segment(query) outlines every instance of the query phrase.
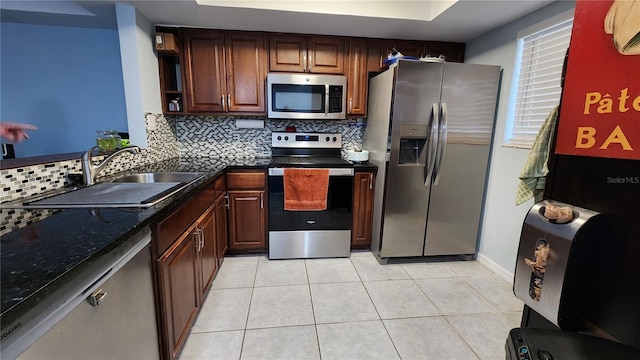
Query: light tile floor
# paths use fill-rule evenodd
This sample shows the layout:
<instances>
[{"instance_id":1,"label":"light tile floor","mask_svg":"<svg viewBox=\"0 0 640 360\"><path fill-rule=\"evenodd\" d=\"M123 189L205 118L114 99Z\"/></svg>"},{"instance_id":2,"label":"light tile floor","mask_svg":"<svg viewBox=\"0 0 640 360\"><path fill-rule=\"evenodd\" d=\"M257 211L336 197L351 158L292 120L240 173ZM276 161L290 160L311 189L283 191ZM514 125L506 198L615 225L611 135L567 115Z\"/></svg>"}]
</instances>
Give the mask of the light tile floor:
<instances>
[{"instance_id":1,"label":"light tile floor","mask_svg":"<svg viewBox=\"0 0 640 360\"><path fill-rule=\"evenodd\" d=\"M180 356L180 360L195 359L346 359L424 359L445 360L480 359L493 360L504 359L504 345L509 329L519 326L523 303L512 294L511 285L475 261L429 261L380 265L370 252L355 252L347 259L269 260L264 256L226 257Z\"/></svg>"}]
</instances>

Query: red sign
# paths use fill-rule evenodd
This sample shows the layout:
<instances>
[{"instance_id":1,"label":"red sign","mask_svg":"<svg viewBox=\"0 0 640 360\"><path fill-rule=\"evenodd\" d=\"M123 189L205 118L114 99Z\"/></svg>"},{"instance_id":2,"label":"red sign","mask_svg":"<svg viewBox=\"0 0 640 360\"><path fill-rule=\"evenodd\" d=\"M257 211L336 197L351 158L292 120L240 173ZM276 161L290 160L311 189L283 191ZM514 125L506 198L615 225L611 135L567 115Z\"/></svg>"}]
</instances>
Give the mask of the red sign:
<instances>
[{"instance_id":1,"label":"red sign","mask_svg":"<svg viewBox=\"0 0 640 360\"><path fill-rule=\"evenodd\" d=\"M628 159L640 159L640 1L619 0L609 1L577 0L576 6L559 122L556 147L556 153L561 154Z\"/></svg>"}]
</instances>

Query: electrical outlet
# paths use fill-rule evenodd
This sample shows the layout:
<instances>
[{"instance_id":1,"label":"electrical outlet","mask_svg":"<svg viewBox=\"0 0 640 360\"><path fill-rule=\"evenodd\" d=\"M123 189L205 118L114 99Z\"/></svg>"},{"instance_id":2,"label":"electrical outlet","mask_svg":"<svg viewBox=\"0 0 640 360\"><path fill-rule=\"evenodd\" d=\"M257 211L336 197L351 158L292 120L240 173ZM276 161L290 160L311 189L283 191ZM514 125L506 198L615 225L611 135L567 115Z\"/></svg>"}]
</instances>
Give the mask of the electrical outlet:
<instances>
[{"instance_id":1,"label":"electrical outlet","mask_svg":"<svg viewBox=\"0 0 640 360\"><path fill-rule=\"evenodd\" d=\"M156 119L154 116L150 116L148 119L147 124L147 130L150 131L155 131L157 127L157 124Z\"/></svg>"}]
</instances>

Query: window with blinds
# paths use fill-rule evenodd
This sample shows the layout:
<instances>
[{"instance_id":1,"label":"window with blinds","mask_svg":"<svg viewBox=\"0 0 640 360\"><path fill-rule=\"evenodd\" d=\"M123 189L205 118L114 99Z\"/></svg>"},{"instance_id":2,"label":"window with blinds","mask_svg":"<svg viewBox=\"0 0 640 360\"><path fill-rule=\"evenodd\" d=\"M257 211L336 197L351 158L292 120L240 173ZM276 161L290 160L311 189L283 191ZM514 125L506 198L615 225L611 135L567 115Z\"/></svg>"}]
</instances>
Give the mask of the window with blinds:
<instances>
[{"instance_id":1,"label":"window with blinds","mask_svg":"<svg viewBox=\"0 0 640 360\"><path fill-rule=\"evenodd\" d=\"M518 42L519 56L516 60L516 68L514 74L518 81L513 85L515 92L515 105L511 114L510 126L507 126L506 146L530 148L548 114L559 103L561 95L561 76L565 53L569 45L573 20L571 11L551 19L531 28L526 29L518 34Z\"/></svg>"}]
</instances>

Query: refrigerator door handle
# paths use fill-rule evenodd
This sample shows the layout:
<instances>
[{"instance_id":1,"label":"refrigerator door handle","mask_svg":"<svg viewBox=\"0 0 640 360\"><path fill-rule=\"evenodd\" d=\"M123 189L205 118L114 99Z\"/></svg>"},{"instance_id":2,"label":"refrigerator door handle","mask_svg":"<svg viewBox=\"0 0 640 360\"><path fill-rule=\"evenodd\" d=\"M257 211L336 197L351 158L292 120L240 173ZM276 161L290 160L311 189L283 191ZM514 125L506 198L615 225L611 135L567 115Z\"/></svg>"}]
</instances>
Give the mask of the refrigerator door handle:
<instances>
[{"instance_id":1,"label":"refrigerator door handle","mask_svg":"<svg viewBox=\"0 0 640 360\"><path fill-rule=\"evenodd\" d=\"M434 103L432 106L432 111L431 128L427 146L428 148L428 160L425 167L426 171L424 182L425 187L429 187L431 185L431 181L433 174L435 165L437 146L438 137L439 117L439 110L438 103Z\"/></svg>"},{"instance_id":2,"label":"refrigerator door handle","mask_svg":"<svg viewBox=\"0 0 640 360\"><path fill-rule=\"evenodd\" d=\"M439 153L437 162L435 165L435 176L434 185L438 185L441 174L441 170L446 149L447 139L448 112L446 102L441 104L442 123L439 130L440 132L438 140L438 151Z\"/></svg>"}]
</instances>

